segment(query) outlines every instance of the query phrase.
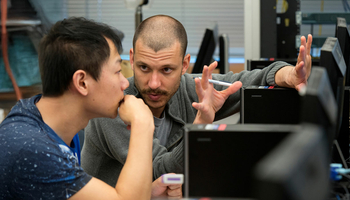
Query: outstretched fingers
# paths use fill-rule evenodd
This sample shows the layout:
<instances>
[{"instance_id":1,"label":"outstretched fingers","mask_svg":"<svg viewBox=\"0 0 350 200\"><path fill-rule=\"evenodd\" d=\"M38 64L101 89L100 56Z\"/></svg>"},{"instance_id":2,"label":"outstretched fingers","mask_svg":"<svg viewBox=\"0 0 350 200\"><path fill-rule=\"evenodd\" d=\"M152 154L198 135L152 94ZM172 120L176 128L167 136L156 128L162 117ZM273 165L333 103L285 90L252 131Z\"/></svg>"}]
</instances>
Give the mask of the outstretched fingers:
<instances>
[{"instance_id":1,"label":"outstretched fingers","mask_svg":"<svg viewBox=\"0 0 350 200\"><path fill-rule=\"evenodd\" d=\"M310 55L311 51L312 41L312 35L310 34L308 34L308 37L306 47L306 51L307 55Z\"/></svg>"},{"instance_id":2,"label":"outstretched fingers","mask_svg":"<svg viewBox=\"0 0 350 200\"><path fill-rule=\"evenodd\" d=\"M210 77L209 76L210 80L212 78L212 74L214 70L218 65L218 63L219 62L215 61L211 63L208 68L210 70L208 70Z\"/></svg>"},{"instance_id":3,"label":"outstretched fingers","mask_svg":"<svg viewBox=\"0 0 350 200\"><path fill-rule=\"evenodd\" d=\"M296 70L299 71L301 67L302 68L303 67L306 61L305 48L305 46L301 45L299 49L299 52L298 61L295 67L296 67Z\"/></svg>"},{"instance_id":4,"label":"outstretched fingers","mask_svg":"<svg viewBox=\"0 0 350 200\"><path fill-rule=\"evenodd\" d=\"M202 76L201 82L203 89L207 89L209 84L209 83L208 79L212 79L212 74L213 70L217 67L218 63L215 61L208 66L204 65L206 66L203 67Z\"/></svg>"},{"instance_id":5,"label":"outstretched fingers","mask_svg":"<svg viewBox=\"0 0 350 200\"><path fill-rule=\"evenodd\" d=\"M221 92L224 98L226 99L231 95L238 91L242 86L242 82L238 81L235 82L230 86L226 89L222 91Z\"/></svg>"},{"instance_id":6,"label":"outstretched fingers","mask_svg":"<svg viewBox=\"0 0 350 200\"><path fill-rule=\"evenodd\" d=\"M301 44L299 48L299 51L298 60L297 64L301 62L302 61L306 62L305 61L306 57L305 47L306 49L306 39L303 35L301 38Z\"/></svg>"},{"instance_id":7,"label":"outstretched fingers","mask_svg":"<svg viewBox=\"0 0 350 200\"><path fill-rule=\"evenodd\" d=\"M202 80L198 79L200 78L195 78L195 87L197 95L201 100L202 95L203 97L204 95L204 90L202 86Z\"/></svg>"}]
</instances>

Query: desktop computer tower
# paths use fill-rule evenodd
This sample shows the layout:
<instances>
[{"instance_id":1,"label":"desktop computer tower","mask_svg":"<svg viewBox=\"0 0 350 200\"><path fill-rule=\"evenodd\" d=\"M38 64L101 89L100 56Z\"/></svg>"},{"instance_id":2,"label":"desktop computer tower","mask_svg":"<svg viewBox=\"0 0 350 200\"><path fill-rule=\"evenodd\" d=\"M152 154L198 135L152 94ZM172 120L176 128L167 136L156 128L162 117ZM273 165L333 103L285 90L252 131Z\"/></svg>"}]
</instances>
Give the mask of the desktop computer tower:
<instances>
[{"instance_id":1,"label":"desktop computer tower","mask_svg":"<svg viewBox=\"0 0 350 200\"><path fill-rule=\"evenodd\" d=\"M252 123L275 124L299 124L300 101L301 102L300 96L297 90L289 88L281 88L270 86L250 86L241 88L241 102L240 119L240 123L245 124Z\"/></svg>"}]
</instances>

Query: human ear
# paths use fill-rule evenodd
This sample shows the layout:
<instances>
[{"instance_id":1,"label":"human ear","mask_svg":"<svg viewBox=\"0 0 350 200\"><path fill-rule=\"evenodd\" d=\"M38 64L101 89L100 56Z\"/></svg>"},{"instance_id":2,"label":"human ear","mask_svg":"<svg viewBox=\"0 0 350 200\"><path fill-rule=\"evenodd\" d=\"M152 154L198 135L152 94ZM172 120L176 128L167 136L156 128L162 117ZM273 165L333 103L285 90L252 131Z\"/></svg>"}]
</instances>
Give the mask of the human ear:
<instances>
[{"instance_id":1,"label":"human ear","mask_svg":"<svg viewBox=\"0 0 350 200\"><path fill-rule=\"evenodd\" d=\"M72 84L75 90L79 92L81 94L85 96L88 94L88 84L87 75L85 71L83 70L78 70L73 74L72 83Z\"/></svg>"},{"instance_id":2,"label":"human ear","mask_svg":"<svg viewBox=\"0 0 350 200\"><path fill-rule=\"evenodd\" d=\"M133 65L134 59L134 51L132 47L129 52L130 62L130 64L133 71L134 69Z\"/></svg>"},{"instance_id":3,"label":"human ear","mask_svg":"<svg viewBox=\"0 0 350 200\"><path fill-rule=\"evenodd\" d=\"M182 75L186 73L189 66L190 60L190 54L188 54L184 57L183 61L182 66L183 64L182 71Z\"/></svg>"}]
</instances>

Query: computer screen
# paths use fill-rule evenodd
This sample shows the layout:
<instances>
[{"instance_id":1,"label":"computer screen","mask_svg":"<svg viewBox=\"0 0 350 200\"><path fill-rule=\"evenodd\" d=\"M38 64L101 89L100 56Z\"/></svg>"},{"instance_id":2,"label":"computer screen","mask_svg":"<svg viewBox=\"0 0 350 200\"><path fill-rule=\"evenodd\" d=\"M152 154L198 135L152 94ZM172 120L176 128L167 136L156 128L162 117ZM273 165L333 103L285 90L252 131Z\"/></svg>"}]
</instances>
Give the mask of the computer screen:
<instances>
[{"instance_id":1,"label":"computer screen","mask_svg":"<svg viewBox=\"0 0 350 200\"><path fill-rule=\"evenodd\" d=\"M329 145L329 150L331 149L335 135L335 130L337 122L337 106L335 98L332 91L330 82L327 71L324 67L313 66L309 77L307 86L299 91L301 98L300 123L311 123L319 125L323 127L326 131L326 135Z\"/></svg>"},{"instance_id":2,"label":"computer screen","mask_svg":"<svg viewBox=\"0 0 350 200\"><path fill-rule=\"evenodd\" d=\"M209 66L214 60L213 59L213 55L215 50L218 43L218 26L216 22L213 22L213 24L209 26L211 27L206 28L204 36L202 40L200 48L193 68L191 73L202 73L203 66L205 65Z\"/></svg>"},{"instance_id":3,"label":"computer screen","mask_svg":"<svg viewBox=\"0 0 350 200\"><path fill-rule=\"evenodd\" d=\"M185 181L184 185L185 189L184 193L185 197L194 198L202 197L221 198L228 198L232 197L245 198L252 198L253 172L253 167L290 133L298 129L298 125L255 124L209 124L205 125L187 124L185 134Z\"/></svg>"},{"instance_id":4,"label":"computer screen","mask_svg":"<svg viewBox=\"0 0 350 200\"><path fill-rule=\"evenodd\" d=\"M346 86L350 86L350 70L347 68L349 68L350 58L350 30L349 32L347 25L346 20L347 19L338 17L337 20L336 31L335 36L338 40L345 62L347 69L345 74L346 79L345 84Z\"/></svg>"},{"instance_id":5,"label":"computer screen","mask_svg":"<svg viewBox=\"0 0 350 200\"><path fill-rule=\"evenodd\" d=\"M324 129L320 126L312 124L303 124L300 130L289 135L275 148L256 165L254 172L256 181L254 186L255 198L261 200L307 200L311 199L324 200L329 199L330 194L329 173L329 161L327 143L324 137Z\"/></svg>"}]
</instances>

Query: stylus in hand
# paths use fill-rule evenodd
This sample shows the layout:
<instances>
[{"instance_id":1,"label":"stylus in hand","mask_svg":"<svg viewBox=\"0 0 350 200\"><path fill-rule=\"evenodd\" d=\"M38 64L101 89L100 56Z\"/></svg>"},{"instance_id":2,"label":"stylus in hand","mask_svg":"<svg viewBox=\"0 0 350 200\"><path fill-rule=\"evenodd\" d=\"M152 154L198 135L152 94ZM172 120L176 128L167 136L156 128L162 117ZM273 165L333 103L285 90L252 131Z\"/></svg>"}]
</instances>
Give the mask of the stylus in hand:
<instances>
[{"instance_id":1,"label":"stylus in hand","mask_svg":"<svg viewBox=\"0 0 350 200\"><path fill-rule=\"evenodd\" d=\"M215 84L225 86L229 86L233 84L229 82L215 80L209 79L208 80L209 82ZM193 77L193 79L197 78L201 79L201 77Z\"/></svg>"}]
</instances>

